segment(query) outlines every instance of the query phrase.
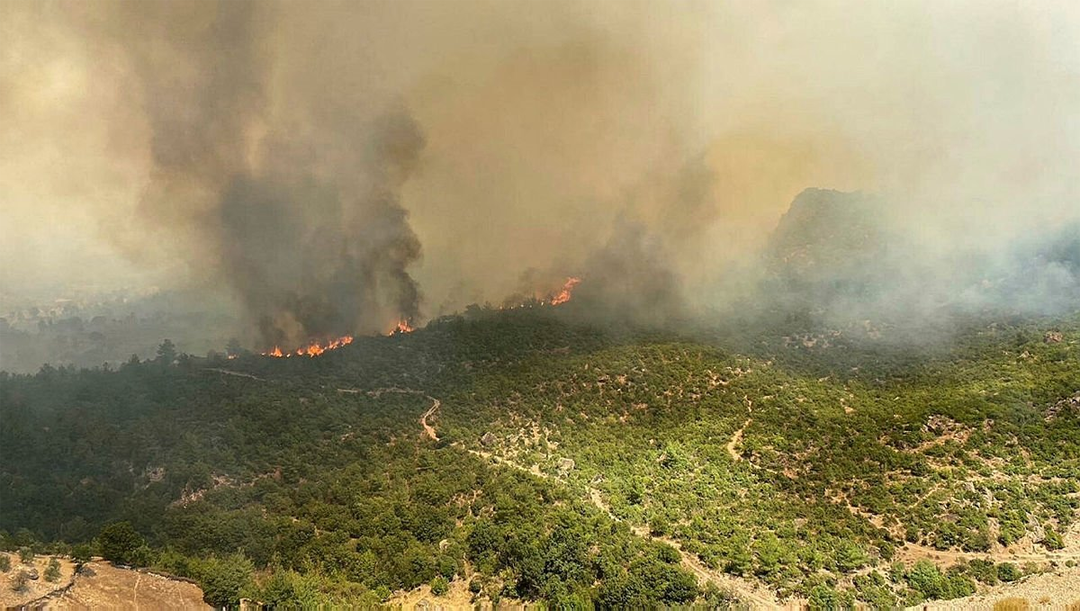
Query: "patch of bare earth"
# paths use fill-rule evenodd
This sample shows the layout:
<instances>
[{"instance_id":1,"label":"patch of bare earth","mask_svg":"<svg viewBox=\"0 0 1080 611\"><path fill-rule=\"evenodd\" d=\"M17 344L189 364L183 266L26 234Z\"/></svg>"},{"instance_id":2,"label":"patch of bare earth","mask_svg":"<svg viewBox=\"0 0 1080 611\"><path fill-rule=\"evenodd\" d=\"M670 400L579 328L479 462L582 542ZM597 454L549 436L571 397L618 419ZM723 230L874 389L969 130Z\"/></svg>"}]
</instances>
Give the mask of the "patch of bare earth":
<instances>
[{"instance_id":1,"label":"patch of bare earth","mask_svg":"<svg viewBox=\"0 0 1080 611\"><path fill-rule=\"evenodd\" d=\"M457 579L450 583L448 591L441 595L433 594L429 585L423 585L410 591L397 593L388 602L389 606L404 611L426 611L480 609L486 611L491 611L496 609L489 598L482 596L476 597L468 590L468 580ZM516 600L502 599L497 606L498 611L505 611L530 608L527 604Z\"/></svg>"},{"instance_id":2,"label":"patch of bare earth","mask_svg":"<svg viewBox=\"0 0 1080 611\"><path fill-rule=\"evenodd\" d=\"M89 563L67 583L61 582L59 589L33 601L28 608L79 611L100 609L149 610L203 610L211 608L203 601L203 591L192 583L148 572L116 567L106 562L98 560Z\"/></svg>"},{"instance_id":3,"label":"patch of bare earth","mask_svg":"<svg viewBox=\"0 0 1080 611\"><path fill-rule=\"evenodd\" d=\"M31 565L25 565L20 562L17 554L0 552L0 556L7 556L11 567L6 573L0 573L0 608L5 609L24 605L49 593L65 586L70 582L74 573L74 564L69 560L62 558L58 558L60 562L60 578L55 582L48 582L44 577L50 556L37 556ZM25 571L29 573L31 568L37 571L38 579L28 579L23 590L16 592L12 588L19 573Z\"/></svg>"}]
</instances>

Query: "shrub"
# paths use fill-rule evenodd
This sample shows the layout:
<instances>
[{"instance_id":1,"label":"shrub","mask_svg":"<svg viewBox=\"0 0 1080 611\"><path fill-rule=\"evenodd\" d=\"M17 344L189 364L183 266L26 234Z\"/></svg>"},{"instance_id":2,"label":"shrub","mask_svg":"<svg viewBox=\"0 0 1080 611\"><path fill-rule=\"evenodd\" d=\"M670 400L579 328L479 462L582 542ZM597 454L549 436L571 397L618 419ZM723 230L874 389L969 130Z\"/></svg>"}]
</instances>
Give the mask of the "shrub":
<instances>
[{"instance_id":1,"label":"shrub","mask_svg":"<svg viewBox=\"0 0 1080 611\"><path fill-rule=\"evenodd\" d=\"M926 560L920 560L914 564L907 573L906 578L910 586L927 599L944 598L947 590L947 581L936 565Z\"/></svg>"},{"instance_id":2,"label":"shrub","mask_svg":"<svg viewBox=\"0 0 1080 611\"><path fill-rule=\"evenodd\" d=\"M11 566L10 557L5 554L0 554L0 572L6 573L10 570Z\"/></svg>"},{"instance_id":3,"label":"shrub","mask_svg":"<svg viewBox=\"0 0 1080 611\"><path fill-rule=\"evenodd\" d=\"M15 592L21 592L26 590L29 581L29 577L25 571L20 570L12 580L11 586L11 590Z\"/></svg>"},{"instance_id":4,"label":"shrub","mask_svg":"<svg viewBox=\"0 0 1080 611\"><path fill-rule=\"evenodd\" d=\"M20 562L27 565L32 564L34 559L35 555L33 551L30 547L23 547L19 549L19 554Z\"/></svg>"},{"instance_id":5,"label":"shrub","mask_svg":"<svg viewBox=\"0 0 1080 611\"><path fill-rule=\"evenodd\" d=\"M1064 548L1064 542L1062 536L1053 529L1048 527L1045 530L1045 535L1042 542L1044 546L1051 550L1058 550Z\"/></svg>"},{"instance_id":6,"label":"shrub","mask_svg":"<svg viewBox=\"0 0 1080 611\"><path fill-rule=\"evenodd\" d=\"M441 596L447 593L449 589L449 585L446 579L442 576L438 576L433 579L430 584L432 593L437 596Z\"/></svg>"},{"instance_id":7,"label":"shrub","mask_svg":"<svg viewBox=\"0 0 1080 611\"><path fill-rule=\"evenodd\" d=\"M91 561L92 557L92 552L91 547L87 544L79 544L72 547L71 556L74 562L79 566Z\"/></svg>"},{"instance_id":8,"label":"shrub","mask_svg":"<svg viewBox=\"0 0 1080 611\"><path fill-rule=\"evenodd\" d=\"M250 560L240 554L234 554L224 558L212 557L198 563L196 570L198 577L197 581L204 592L204 600L216 607L231 607L237 604L242 593L252 585L254 568Z\"/></svg>"},{"instance_id":9,"label":"shrub","mask_svg":"<svg viewBox=\"0 0 1080 611\"><path fill-rule=\"evenodd\" d=\"M1006 582L1011 582L1018 579L1022 576L1018 567L1014 563L1005 562L1007 563L1002 563L997 566L997 575L999 580Z\"/></svg>"},{"instance_id":10,"label":"shrub","mask_svg":"<svg viewBox=\"0 0 1080 611\"><path fill-rule=\"evenodd\" d=\"M54 583L59 581L61 575L60 564L56 557L51 557L44 573L44 577L47 582Z\"/></svg>"},{"instance_id":11,"label":"shrub","mask_svg":"<svg viewBox=\"0 0 1080 611\"><path fill-rule=\"evenodd\" d=\"M968 566L968 573L978 581L992 586L998 583L997 571L996 567L992 561L980 559L975 559L970 562Z\"/></svg>"},{"instance_id":12,"label":"shrub","mask_svg":"<svg viewBox=\"0 0 1080 611\"><path fill-rule=\"evenodd\" d=\"M840 598L835 590L825 585L817 585L811 589L809 597L809 608L813 610L820 610L833 611L840 608Z\"/></svg>"},{"instance_id":13,"label":"shrub","mask_svg":"<svg viewBox=\"0 0 1080 611\"><path fill-rule=\"evenodd\" d=\"M98 538L102 556L110 562L126 565L135 565L140 556L139 551L145 544L144 540L135 530L130 523L125 521L111 524L105 527L100 533Z\"/></svg>"}]
</instances>

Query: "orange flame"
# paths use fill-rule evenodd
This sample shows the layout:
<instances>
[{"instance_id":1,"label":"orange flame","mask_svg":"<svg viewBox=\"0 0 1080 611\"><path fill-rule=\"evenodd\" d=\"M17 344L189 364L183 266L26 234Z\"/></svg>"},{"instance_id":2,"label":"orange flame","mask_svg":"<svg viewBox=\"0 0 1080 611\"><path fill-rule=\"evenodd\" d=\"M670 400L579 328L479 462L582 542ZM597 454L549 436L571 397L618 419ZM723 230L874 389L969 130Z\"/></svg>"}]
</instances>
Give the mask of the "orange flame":
<instances>
[{"instance_id":1,"label":"orange flame","mask_svg":"<svg viewBox=\"0 0 1080 611\"><path fill-rule=\"evenodd\" d=\"M403 318L404 319L399 320L395 328L387 335L391 335L407 333L411 333L414 329L408 320Z\"/></svg>"},{"instance_id":2,"label":"orange flame","mask_svg":"<svg viewBox=\"0 0 1080 611\"><path fill-rule=\"evenodd\" d=\"M511 310L519 308L528 308L548 306L559 306L571 300L574 288L583 281L579 278L575 277L568 277L564 284L558 292L550 292L543 296L537 291L530 300L526 300L519 303L512 303L509 299L501 306L497 309L504 310Z\"/></svg>"},{"instance_id":3,"label":"orange flame","mask_svg":"<svg viewBox=\"0 0 1080 611\"><path fill-rule=\"evenodd\" d=\"M552 297L549 301L549 305L556 306L565 303L571 300L573 290L581 281L581 279L576 277L569 277L559 293Z\"/></svg>"},{"instance_id":4,"label":"orange flame","mask_svg":"<svg viewBox=\"0 0 1080 611\"><path fill-rule=\"evenodd\" d=\"M320 355L329 350L333 350L352 343L354 339L352 336L343 336L338 338L329 340L324 343L317 340L313 340L307 345L290 352L283 352L277 345L270 351L261 353L265 356L274 357L276 358L289 357L294 355L301 356L315 357Z\"/></svg>"}]
</instances>

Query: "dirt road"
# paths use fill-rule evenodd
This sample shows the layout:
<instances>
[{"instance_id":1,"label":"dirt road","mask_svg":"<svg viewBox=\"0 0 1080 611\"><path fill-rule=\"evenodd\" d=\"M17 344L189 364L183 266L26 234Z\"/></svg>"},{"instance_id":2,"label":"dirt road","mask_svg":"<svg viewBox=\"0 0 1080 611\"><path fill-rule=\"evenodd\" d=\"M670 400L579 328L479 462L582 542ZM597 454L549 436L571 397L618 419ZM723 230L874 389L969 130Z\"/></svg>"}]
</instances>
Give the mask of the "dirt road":
<instances>
[{"instance_id":1,"label":"dirt road","mask_svg":"<svg viewBox=\"0 0 1080 611\"><path fill-rule=\"evenodd\" d=\"M340 393L351 394L358 394L363 393L369 396L376 398L386 393L392 393L418 395L424 397L432 402L432 406L420 417L419 421L422 427L422 436L438 442L439 439L434 428L427 420L434 415L441 406L441 401L419 390L406 388L390 387L384 387L376 389L365 391L357 389L339 388L336 390Z\"/></svg>"}]
</instances>

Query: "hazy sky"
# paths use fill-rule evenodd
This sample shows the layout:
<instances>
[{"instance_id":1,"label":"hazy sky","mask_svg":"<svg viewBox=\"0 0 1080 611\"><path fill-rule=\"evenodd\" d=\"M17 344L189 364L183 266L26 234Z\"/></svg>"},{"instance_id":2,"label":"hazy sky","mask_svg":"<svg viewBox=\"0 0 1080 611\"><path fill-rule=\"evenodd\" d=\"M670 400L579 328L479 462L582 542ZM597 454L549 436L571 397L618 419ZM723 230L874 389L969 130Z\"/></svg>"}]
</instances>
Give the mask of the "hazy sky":
<instances>
[{"instance_id":1,"label":"hazy sky","mask_svg":"<svg viewBox=\"0 0 1080 611\"><path fill-rule=\"evenodd\" d=\"M238 273L222 257L252 257L251 249L227 253L230 237L206 228L242 175L255 193L283 193L281 207L303 209L304 225L314 231L325 219L312 212L314 192L343 203L359 191L363 203L329 207L346 226L338 238L380 243L379 252L352 253L382 271L370 272L382 292L399 266L418 281L426 314L512 293L529 267L554 276L578 273L628 222L642 227L684 279L708 282L733 258L759 244L796 194L809 186L882 192L895 203L897 217L921 233L929 250L953 241L983 240L1080 215L1080 5L1074 2L866 2L456 1L263 3L237 10L238 2L101 3L0 0L0 291L18 293L62 286L170 285ZM417 130L407 161L373 157L384 116L408 116ZM422 255L394 250L365 219L374 209L381 219L407 212L391 232L415 232ZM317 260L304 240L304 270Z\"/></svg>"}]
</instances>

